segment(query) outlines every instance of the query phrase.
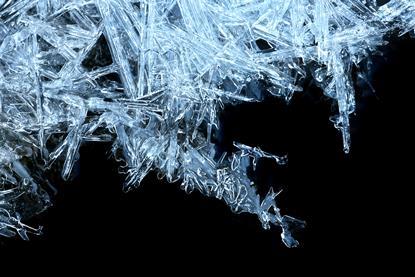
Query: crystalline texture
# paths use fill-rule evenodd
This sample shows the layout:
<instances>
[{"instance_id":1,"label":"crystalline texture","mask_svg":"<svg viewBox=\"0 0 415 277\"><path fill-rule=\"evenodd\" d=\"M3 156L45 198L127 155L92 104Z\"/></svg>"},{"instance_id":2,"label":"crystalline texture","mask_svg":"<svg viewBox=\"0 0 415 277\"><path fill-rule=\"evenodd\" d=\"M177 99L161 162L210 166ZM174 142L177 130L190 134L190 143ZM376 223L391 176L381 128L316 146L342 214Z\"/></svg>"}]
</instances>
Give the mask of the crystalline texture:
<instances>
[{"instance_id":1,"label":"crystalline texture","mask_svg":"<svg viewBox=\"0 0 415 277\"><path fill-rule=\"evenodd\" d=\"M352 68L361 64L377 46L384 44L385 34L413 32L415 24L415 0L392 0L379 8L374 1L342 0L80 0L2 0L0 4L0 235L11 236L17 234L28 240L27 232L40 233L21 221L45 210L50 205L49 194L53 188L47 176L58 168L63 178L67 179L77 158L80 145L86 141L113 141L113 155L127 165L125 190L135 188L152 169L171 182L179 180L186 191L198 190L207 195L222 199L236 212L249 212L257 215L265 229L272 224L282 227L282 240L289 248L299 243L292 237L291 229L304 226L304 222L281 214L275 202L276 194L271 190L262 200L247 174L247 168L255 165L258 158L269 158L280 164L286 160L254 147L235 143L235 153L219 153L211 139L220 124L218 114L225 104L257 101L262 98L244 95L243 90L251 80L265 79L270 84L266 92L289 101L293 93L302 91L301 82L309 72L326 95L337 102L338 112L331 118L337 128L341 130L345 153L350 149L349 115L354 112L354 92L351 74ZM268 49L259 48L257 41L266 41Z\"/></svg>"}]
</instances>

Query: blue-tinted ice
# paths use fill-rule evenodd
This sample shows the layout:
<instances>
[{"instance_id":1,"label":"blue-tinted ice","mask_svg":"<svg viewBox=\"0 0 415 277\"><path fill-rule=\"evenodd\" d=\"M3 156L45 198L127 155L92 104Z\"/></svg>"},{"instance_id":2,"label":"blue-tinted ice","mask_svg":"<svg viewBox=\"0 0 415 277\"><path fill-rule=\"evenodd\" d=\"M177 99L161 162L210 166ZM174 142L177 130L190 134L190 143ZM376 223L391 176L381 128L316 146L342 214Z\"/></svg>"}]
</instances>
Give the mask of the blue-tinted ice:
<instances>
[{"instance_id":1,"label":"blue-tinted ice","mask_svg":"<svg viewBox=\"0 0 415 277\"><path fill-rule=\"evenodd\" d=\"M169 182L180 181L184 190L191 191L195 189L224 201L236 212L249 212L257 215L265 229L272 224L282 227L282 241L289 247L299 244L291 235L292 227L302 227L304 222L281 214L275 202L277 194L271 190L265 197L259 196L254 185L247 176L247 167L262 157L274 159L278 163L283 163L285 159L251 146L235 143L235 152L231 154L216 153L210 136L220 124L218 115L225 104L259 100L242 94L242 89L252 80L266 79L271 85L265 92L289 100L293 93L302 93L301 81L309 72L326 95L337 102L338 111L331 119L342 134L345 153L350 149L349 115L354 112L355 102L351 70L366 60L385 40L386 34L401 35L415 30L415 0L394 0L380 7L374 1L354 0L60 0L0 0L0 235L9 237L17 234L28 240L28 233L39 233L40 229L25 226L24 220L43 211L50 206L49 189L52 185L47 175L52 171L59 170L65 180L70 176L80 145L87 140L113 142L113 155L128 166L125 190L137 187L149 171L155 170ZM261 50L257 44L259 40L267 41L271 49Z\"/></svg>"}]
</instances>

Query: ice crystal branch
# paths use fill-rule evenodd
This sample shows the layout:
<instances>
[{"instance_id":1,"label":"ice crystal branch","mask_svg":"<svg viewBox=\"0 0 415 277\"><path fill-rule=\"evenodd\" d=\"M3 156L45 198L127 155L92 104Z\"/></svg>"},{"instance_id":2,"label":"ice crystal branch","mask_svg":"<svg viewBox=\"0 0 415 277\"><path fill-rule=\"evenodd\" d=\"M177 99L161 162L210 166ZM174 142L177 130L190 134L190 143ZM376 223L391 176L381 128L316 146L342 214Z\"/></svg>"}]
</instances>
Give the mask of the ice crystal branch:
<instances>
[{"instance_id":1,"label":"ice crystal branch","mask_svg":"<svg viewBox=\"0 0 415 277\"><path fill-rule=\"evenodd\" d=\"M113 155L127 164L126 190L137 187L150 170L156 170L170 182L181 181L183 189L190 191L196 189L207 195L222 199L236 212L249 212L257 215L265 229L272 224L282 227L282 241L289 247L299 244L291 235L291 229L305 225L302 221L281 214L276 204L276 194L271 190L262 200L247 174L247 167L255 166L257 158L270 158L281 164L286 159L263 151L255 147L235 143L235 153L218 153L211 137L220 124L218 116L224 104L257 101L262 97L246 96L243 89L252 80L264 79L270 84L265 92L289 100L293 93L302 91L301 82L309 72L326 95L337 102L338 112L331 119L342 134L345 153L350 149L349 115L354 112L355 102L351 71L379 46L385 43L385 35L393 31L401 35L415 29L415 0L393 0L379 7L373 1L351 0L189 0L0 0L0 235L7 236L19 235L27 240L27 232L40 233L20 221L41 212L50 205L49 195L52 188L47 175L59 168L63 179L67 179L78 156L79 147L84 141L113 142ZM269 46L266 50L257 45L261 39Z\"/></svg>"}]
</instances>

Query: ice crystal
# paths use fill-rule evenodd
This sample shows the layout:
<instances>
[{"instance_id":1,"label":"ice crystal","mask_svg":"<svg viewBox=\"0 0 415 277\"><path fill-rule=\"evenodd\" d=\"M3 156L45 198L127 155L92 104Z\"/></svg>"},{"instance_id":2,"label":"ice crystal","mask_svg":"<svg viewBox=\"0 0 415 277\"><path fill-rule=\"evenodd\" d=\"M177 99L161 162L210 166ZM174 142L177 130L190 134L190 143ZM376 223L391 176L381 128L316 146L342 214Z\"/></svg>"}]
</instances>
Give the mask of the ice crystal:
<instances>
[{"instance_id":1,"label":"ice crystal","mask_svg":"<svg viewBox=\"0 0 415 277\"><path fill-rule=\"evenodd\" d=\"M247 168L255 164L258 158L269 158L284 164L285 159L251 146L234 143L234 153L220 153L215 146L212 137L220 124L218 116L224 105L261 100L261 96L244 94L244 88L253 80L265 80L269 85L265 92L289 100L294 92L302 92L301 82L309 73L326 95L337 102L338 112L332 117L335 127L341 131L345 153L350 149L349 117L355 106L354 90L351 76L352 68L358 66L385 41L386 35L413 32L415 25L415 0L393 0L380 6L375 1L353 0L72 0L0 0L0 235L13 237L16 233L28 240L28 233L39 233L40 229L33 229L21 222L45 210L50 204L50 192L53 188L49 175L58 168L64 180L68 178L77 159L80 146L85 141L100 141L113 142L113 155L128 166L125 190L137 187L150 170L155 170L169 182L180 181L184 190L191 191L196 189L205 194L223 200L236 212L248 212L257 215L265 229L272 224L282 227L282 241L289 247L299 244L291 235L292 228L302 227L304 222L281 214L276 204L277 193L271 191L261 199L247 173ZM264 41L267 47L260 47L258 41Z\"/></svg>"}]
</instances>

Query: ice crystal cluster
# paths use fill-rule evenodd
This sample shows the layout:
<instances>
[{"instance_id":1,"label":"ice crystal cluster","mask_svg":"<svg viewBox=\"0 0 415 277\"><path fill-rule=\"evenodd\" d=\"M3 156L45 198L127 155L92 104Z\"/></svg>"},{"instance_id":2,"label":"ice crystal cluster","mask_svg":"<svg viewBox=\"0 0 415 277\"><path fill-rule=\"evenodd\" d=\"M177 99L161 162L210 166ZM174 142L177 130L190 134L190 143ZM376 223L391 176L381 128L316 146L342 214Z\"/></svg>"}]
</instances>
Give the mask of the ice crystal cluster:
<instances>
[{"instance_id":1,"label":"ice crystal cluster","mask_svg":"<svg viewBox=\"0 0 415 277\"><path fill-rule=\"evenodd\" d=\"M179 182L186 191L198 190L204 194L224 200L233 211L256 214L265 229L275 225L282 228L281 239L289 248L299 244L291 235L292 229L303 226L303 221L281 214L276 204L276 194L271 190L266 196L259 196L253 183L247 176L247 168L255 165L259 158L274 159L276 163L285 163L285 158L264 152L257 147L234 143L234 153L219 153L212 137L220 126L219 115L225 105L262 100L255 94L246 94L245 86L253 82L264 81L268 86L261 92L289 100L293 93L302 93L301 81L310 75L326 95L337 102L338 111L332 118L334 125L342 132L344 151L348 152L350 147L349 116L355 110L354 91L351 75L352 69L362 64L390 34L400 35L415 30L415 0L393 0L381 5L375 1L353 0L0 0L0 235L8 237L18 234L28 240L28 233L40 233L40 228L27 227L25 220L43 211L50 206L54 189L52 176L59 172L64 180L69 178L82 142L112 142L113 157L120 161L127 175L124 187L128 190L137 186L150 171L155 171L169 182ZM270 47L259 47L259 41Z\"/></svg>"}]
</instances>

